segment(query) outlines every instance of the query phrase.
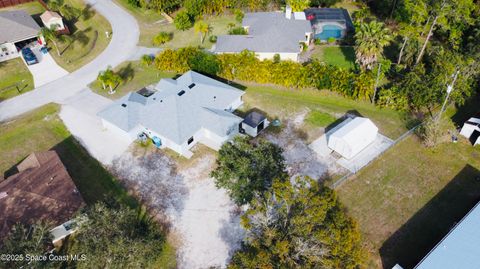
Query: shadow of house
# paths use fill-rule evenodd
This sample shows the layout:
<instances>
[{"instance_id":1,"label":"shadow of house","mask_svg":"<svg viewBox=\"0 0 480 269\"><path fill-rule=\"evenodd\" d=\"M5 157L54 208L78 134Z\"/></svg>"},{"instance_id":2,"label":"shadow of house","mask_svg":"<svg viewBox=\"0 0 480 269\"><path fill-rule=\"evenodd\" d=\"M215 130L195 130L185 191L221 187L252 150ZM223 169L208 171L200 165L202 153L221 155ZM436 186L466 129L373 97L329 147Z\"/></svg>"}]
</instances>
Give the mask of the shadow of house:
<instances>
[{"instance_id":1,"label":"shadow of house","mask_svg":"<svg viewBox=\"0 0 480 269\"><path fill-rule=\"evenodd\" d=\"M332 123L325 127L325 131L323 132L327 133L328 132L340 124L348 118L357 117L364 117L359 111L355 110L349 110L341 117L337 119Z\"/></svg>"},{"instance_id":2,"label":"shadow of house","mask_svg":"<svg viewBox=\"0 0 480 269\"><path fill-rule=\"evenodd\" d=\"M422 208L385 241L380 250L380 255L382 260L383 268L391 268L397 263L405 268L413 268L441 240L454 226L460 220L461 220L480 199L480 171L470 165L466 165L445 187Z\"/></svg>"}]
</instances>

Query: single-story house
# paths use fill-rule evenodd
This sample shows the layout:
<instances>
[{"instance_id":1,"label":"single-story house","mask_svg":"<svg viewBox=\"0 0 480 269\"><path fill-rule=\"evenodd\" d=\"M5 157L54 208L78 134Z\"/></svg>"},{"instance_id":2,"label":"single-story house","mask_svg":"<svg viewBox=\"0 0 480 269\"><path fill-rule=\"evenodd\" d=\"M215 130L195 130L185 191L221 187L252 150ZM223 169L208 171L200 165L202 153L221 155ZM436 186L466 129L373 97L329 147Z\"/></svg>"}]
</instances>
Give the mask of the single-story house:
<instances>
[{"instance_id":1,"label":"single-story house","mask_svg":"<svg viewBox=\"0 0 480 269\"><path fill-rule=\"evenodd\" d=\"M473 145L477 145L480 144L480 118L477 118L473 117L471 118L465 122L460 132L460 134L468 139Z\"/></svg>"},{"instance_id":2,"label":"single-story house","mask_svg":"<svg viewBox=\"0 0 480 269\"><path fill-rule=\"evenodd\" d=\"M241 124L241 132L249 135L253 137L255 137L263 130L269 126L269 122L267 118L262 114L258 112L254 111L253 111L247 115L244 119Z\"/></svg>"},{"instance_id":3,"label":"single-story house","mask_svg":"<svg viewBox=\"0 0 480 269\"><path fill-rule=\"evenodd\" d=\"M349 122L344 125L333 133L327 138L328 142L328 147L341 155L346 159L350 159L355 156L376 140L378 133L378 129L370 119L361 117L356 117L352 119L347 119Z\"/></svg>"},{"instance_id":4,"label":"single-story house","mask_svg":"<svg viewBox=\"0 0 480 269\"><path fill-rule=\"evenodd\" d=\"M278 54L281 60L287 60L298 61L303 47L302 43L309 44L312 36L312 29L310 21L306 20L305 13L301 12L292 12L291 8L287 7L286 12L266 12L246 13L242 23L248 34L246 35L221 35L217 37L217 41L213 49L214 53L239 53L245 50L253 51L259 59L273 59L274 55Z\"/></svg>"},{"instance_id":5,"label":"single-story house","mask_svg":"<svg viewBox=\"0 0 480 269\"><path fill-rule=\"evenodd\" d=\"M315 39L319 39L326 42L329 38L342 39L348 34L353 32L354 28L353 23L347 10L339 8L310 8L305 10L306 17L311 23Z\"/></svg>"},{"instance_id":6,"label":"single-story house","mask_svg":"<svg viewBox=\"0 0 480 269\"><path fill-rule=\"evenodd\" d=\"M5 237L16 223L30 224L40 221L49 221L56 225L63 223L72 218L77 212L85 204L71 177L55 151L31 153L26 159L16 166L18 173L11 176L0 182L0 239Z\"/></svg>"},{"instance_id":7,"label":"single-story house","mask_svg":"<svg viewBox=\"0 0 480 269\"><path fill-rule=\"evenodd\" d=\"M29 14L22 10L17 10L15 11L6 11L0 12L0 62L15 58L20 56L19 50L26 45L33 42L44 45L45 41L40 35L40 27Z\"/></svg>"},{"instance_id":8,"label":"single-story house","mask_svg":"<svg viewBox=\"0 0 480 269\"><path fill-rule=\"evenodd\" d=\"M239 126L243 119L231 113L243 104L242 97L244 92L231 86L193 71L189 71L176 79L163 79L155 86L142 89L136 92L129 93L98 113L98 115L102 120L104 127L133 141L141 134L146 134L158 147L171 149L188 158L192 156L191 148L198 142L218 150L223 143L239 133Z\"/></svg>"},{"instance_id":9,"label":"single-story house","mask_svg":"<svg viewBox=\"0 0 480 269\"><path fill-rule=\"evenodd\" d=\"M61 31L65 29L65 26L62 18L57 12L53 11L47 10L40 17L41 21L43 22L44 26L50 29L51 30L54 26L56 30Z\"/></svg>"},{"instance_id":10,"label":"single-story house","mask_svg":"<svg viewBox=\"0 0 480 269\"><path fill-rule=\"evenodd\" d=\"M463 219L451 230L413 269L445 269L460 268L464 269L469 268L480 268L480 249L479 245L480 239L480 231L479 227L480 221L480 203L477 203ZM396 265L395 269L401 269L401 265Z\"/></svg>"}]
</instances>

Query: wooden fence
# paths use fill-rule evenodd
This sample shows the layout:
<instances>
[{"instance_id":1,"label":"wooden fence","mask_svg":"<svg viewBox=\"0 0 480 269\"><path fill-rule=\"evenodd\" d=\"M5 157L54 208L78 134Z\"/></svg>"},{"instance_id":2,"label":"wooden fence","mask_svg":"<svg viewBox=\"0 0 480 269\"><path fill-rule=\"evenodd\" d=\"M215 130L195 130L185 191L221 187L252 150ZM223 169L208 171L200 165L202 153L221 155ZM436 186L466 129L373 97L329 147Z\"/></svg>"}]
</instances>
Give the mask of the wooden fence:
<instances>
[{"instance_id":1,"label":"wooden fence","mask_svg":"<svg viewBox=\"0 0 480 269\"><path fill-rule=\"evenodd\" d=\"M43 6L47 9L47 7L46 3L42 0L0 0L0 8L8 7L30 2L37 1Z\"/></svg>"}]
</instances>

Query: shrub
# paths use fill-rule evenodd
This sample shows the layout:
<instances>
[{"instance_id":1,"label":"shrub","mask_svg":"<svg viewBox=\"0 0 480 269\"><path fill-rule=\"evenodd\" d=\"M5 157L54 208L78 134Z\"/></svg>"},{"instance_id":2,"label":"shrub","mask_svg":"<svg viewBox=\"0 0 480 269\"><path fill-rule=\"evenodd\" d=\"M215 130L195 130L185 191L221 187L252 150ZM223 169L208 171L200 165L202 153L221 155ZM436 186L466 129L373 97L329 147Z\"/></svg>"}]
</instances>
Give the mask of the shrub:
<instances>
[{"instance_id":1,"label":"shrub","mask_svg":"<svg viewBox=\"0 0 480 269\"><path fill-rule=\"evenodd\" d=\"M185 11L181 11L180 10L174 19L174 23L176 28L183 31L188 29L192 27L193 25L192 19L191 18L189 14Z\"/></svg>"},{"instance_id":2,"label":"shrub","mask_svg":"<svg viewBox=\"0 0 480 269\"><path fill-rule=\"evenodd\" d=\"M332 37L329 37L327 40L328 43L332 44L336 42L336 38Z\"/></svg>"},{"instance_id":3,"label":"shrub","mask_svg":"<svg viewBox=\"0 0 480 269\"><path fill-rule=\"evenodd\" d=\"M235 28L231 28L228 33L231 35L248 35L247 30L244 29L246 28L240 27L233 27Z\"/></svg>"},{"instance_id":4,"label":"shrub","mask_svg":"<svg viewBox=\"0 0 480 269\"><path fill-rule=\"evenodd\" d=\"M273 62L275 63L279 63L281 59L280 55L277 53L273 56Z\"/></svg>"},{"instance_id":5,"label":"shrub","mask_svg":"<svg viewBox=\"0 0 480 269\"><path fill-rule=\"evenodd\" d=\"M141 63L146 66L150 66L153 62L154 61L154 57L151 55L149 55L145 54L147 55L143 55L140 60L141 60Z\"/></svg>"},{"instance_id":6,"label":"shrub","mask_svg":"<svg viewBox=\"0 0 480 269\"><path fill-rule=\"evenodd\" d=\"M215 35L213 35L209 37L209 41L212 43L216 43L217 41L217 36Z\"/></svg>"},{"instance_id":7,"label":"shrub","mask_svg":"<svg viewBox=\"0 0 480 269\"><path fill-rule=\"evenodd\" d=\"M317 38L315 39L314 40L314 44L317 45L322 45L322 43L321 39Z\"/></svg>"},{"instance_id":8,"label":"shrub","mask_svg":"<svg viewBox=\"0 0 480 269\"><path fill-rule=\"evenodd\" d=\"M158 46L163 44L171 40L172 40L173 37L171 33L164 32L160 32L159 34L154 37L152 41L155 46Z\"/></svg>"},{"instance_id":9,"label":"shrub","mask_svg":"<svg viewBox=\"0 0 480 269\"><path fill-rule=\"evenodd\" d=\"M236 21L240 23L242 22L244 17L244 13L240 10L239 9L235 9L234 12L235 17Z\"/></svg>"}]
</instances>

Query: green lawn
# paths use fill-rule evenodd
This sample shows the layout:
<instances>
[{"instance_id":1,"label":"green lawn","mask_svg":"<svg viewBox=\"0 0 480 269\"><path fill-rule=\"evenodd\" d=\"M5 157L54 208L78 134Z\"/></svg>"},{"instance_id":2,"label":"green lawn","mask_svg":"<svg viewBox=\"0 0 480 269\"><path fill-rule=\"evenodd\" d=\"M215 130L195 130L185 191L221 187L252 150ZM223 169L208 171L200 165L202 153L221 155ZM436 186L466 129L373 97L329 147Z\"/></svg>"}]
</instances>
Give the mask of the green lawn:
<instances>
[{"instance_id":1,"label":"green lawn","mask_svg":"<svg viewBox=\"0 0 480 269\"><path fill-rule=\"evenodd\" d=\"M126 190L121 186L111 174L105 170L101 164L90 156L86 150L73 138L64 125L58 115L59 110L59 106L50 104L28 113L12 121L0 124L0 169L5 177L10 175L13 167L31 153L36 151L55 150L59 155L87 204L91 204L101 200L116 200L132 206L136 206L137 202L127 194Z\"/></svg>"},{"instance_id":2,"label":"green lawn","mask_svg":"<svg viewBox=\"0 0 480 269\"><path fill-rule=\"evenodd\" d=\"M377 125L382 133L393 139L397 138L406 131L405 123L401 113L388 109L382 109L374 106L370 103L364 101L347 99L331 92L305 89L299 90L289 90L276 87L249 85L243 98L245 102L245 110L253 108L258 108L268 113L270 118L283 118L291 119L292 115L307 109L327 114L336 119L341 117L347 112L359 114L372 119Z\"/></svg>"},{"instance_id":3,"label":"green lawn","mask_svg":"<svg viewBox=\"0 0 480 269\"><path fill-rule=\"evenodd\" d=\"M426 149L415 136L411 136L389 150L380 158L362 170L353 178L341 185L338 190L340 199L346 206L349 213L358 221L367 247L371 255L369 268L390 268L397 263L406 268L413 268L441 239L473 206L480 198L480 147L474 148L463 139L457 144L445 143L434 149Z\"/></svg>"},{"instance_id":4,"label":"green lawn","mask_svg":"<svg viewBox=\"0 0 480 269\"><path fill-rule=\"evenodd\" d=\"M23 61L19 58L15 58L4 62L0 62L0 101L7 99L26 92L32 90L34 86L33 82L33 78L30 72Z\"/></svg>"},{"instance_id":5,"label":"green lawn","mask_svg":"<svg viewBox=\"0 0 480 269\"><path fill-rule=\"evenodd\" d=\"M101 15L96 12L93 8L88 6L81 0L65 0L65 3L84 11L84 15L80 16L78 20L73 25L69 24L71 32L71 41L67 41L59 44L59 49L61 53L61 56L58 55L52 43L47 41L48 45L50 49L50 53L58 64L67 71L71 72L85 65L97 57L108 45L110 39L106 37L105 32L112 32L111 26L107 20Z\"/></svg>"},{"instance_id":6,"label":"green lawn","mask_svg":"<svg viewBox=\"0 0 480 269\"><path fill-rule=\"evenodd\" d=\"M325 127L335 122L336 118L330 114L328 113L318 111L314 110L315 111L310 111L306 117L305 122L315 127Z\"/></svg>"},{"instance_id":7,"label":"green lawn","mask_svg":"<svg viewBox=\"0 0 480 269\"><path fill-rule=\"evenodd\" d=\"M199 34L195 34L193 27L185 31L181 31L176 29L174 24L169 24L167 20L160 14L151 10L146 10L133 7L128 4L127 0L116 0L116 2L122 6L136 18L140 27L140 36L139 45L149 47L153 47L152 40L154 36L163 31L169 33L173 33L173 39L160 47L176 49L182 47L193 46L195 47L200 46L206 48L211 48L212 44L206 37L204 44L201 44ZM228 34L228 23L236 23L233 15L223 15L219 16L214 16L206 17L205 20L212 27L212 31L211 35L217 35Z\"/></svg>"},{"instance_id":8,"label":"green lawn","mask_svg":"<svg viewBox=\"0 0 480 269\"><path fill-rule=\"evenodd\" d=\"M113 94L108 94L108 88L104 91L100 82L96 81L93 82L89 85L92 90L97 93L111 99L117 99L123 96L129 92L138 90L145 86L157 83L161 78L170 78L174 76L174 73L169 73L160 71L156 68L152 66L148 67L141 64L140 61L134 61L132 62L127 62L123 63L114 69L114 71L119 73L124 80L125 81L116 88L116 92Z\"/></svg>"},{"instance_id":9,"label":"green lawn","mask_svg":"<svg viewBox=\"0 0 480 269\"><path fill-rule=\"evenodd\" d=\"M32 1L34 2L30 2L18 5L8 7L4 8L1 8L0 11L15 10L25 10L28 14L38 16L42 14L45 10L43 6L37 1Z\"/></svg>"},{"instance_id":10,"label":"green lawn","mask_svg":"<svg viewBox=\"0 0 480 269\"><path fill-rule=\"evenodd\" d=\"M339 67L349 69L355 69L355 52L353 47L349 46L339 46L319 45L315 46L315 47L311 57L327 64L333 65Z\"/></svg>"}]
</instances>

